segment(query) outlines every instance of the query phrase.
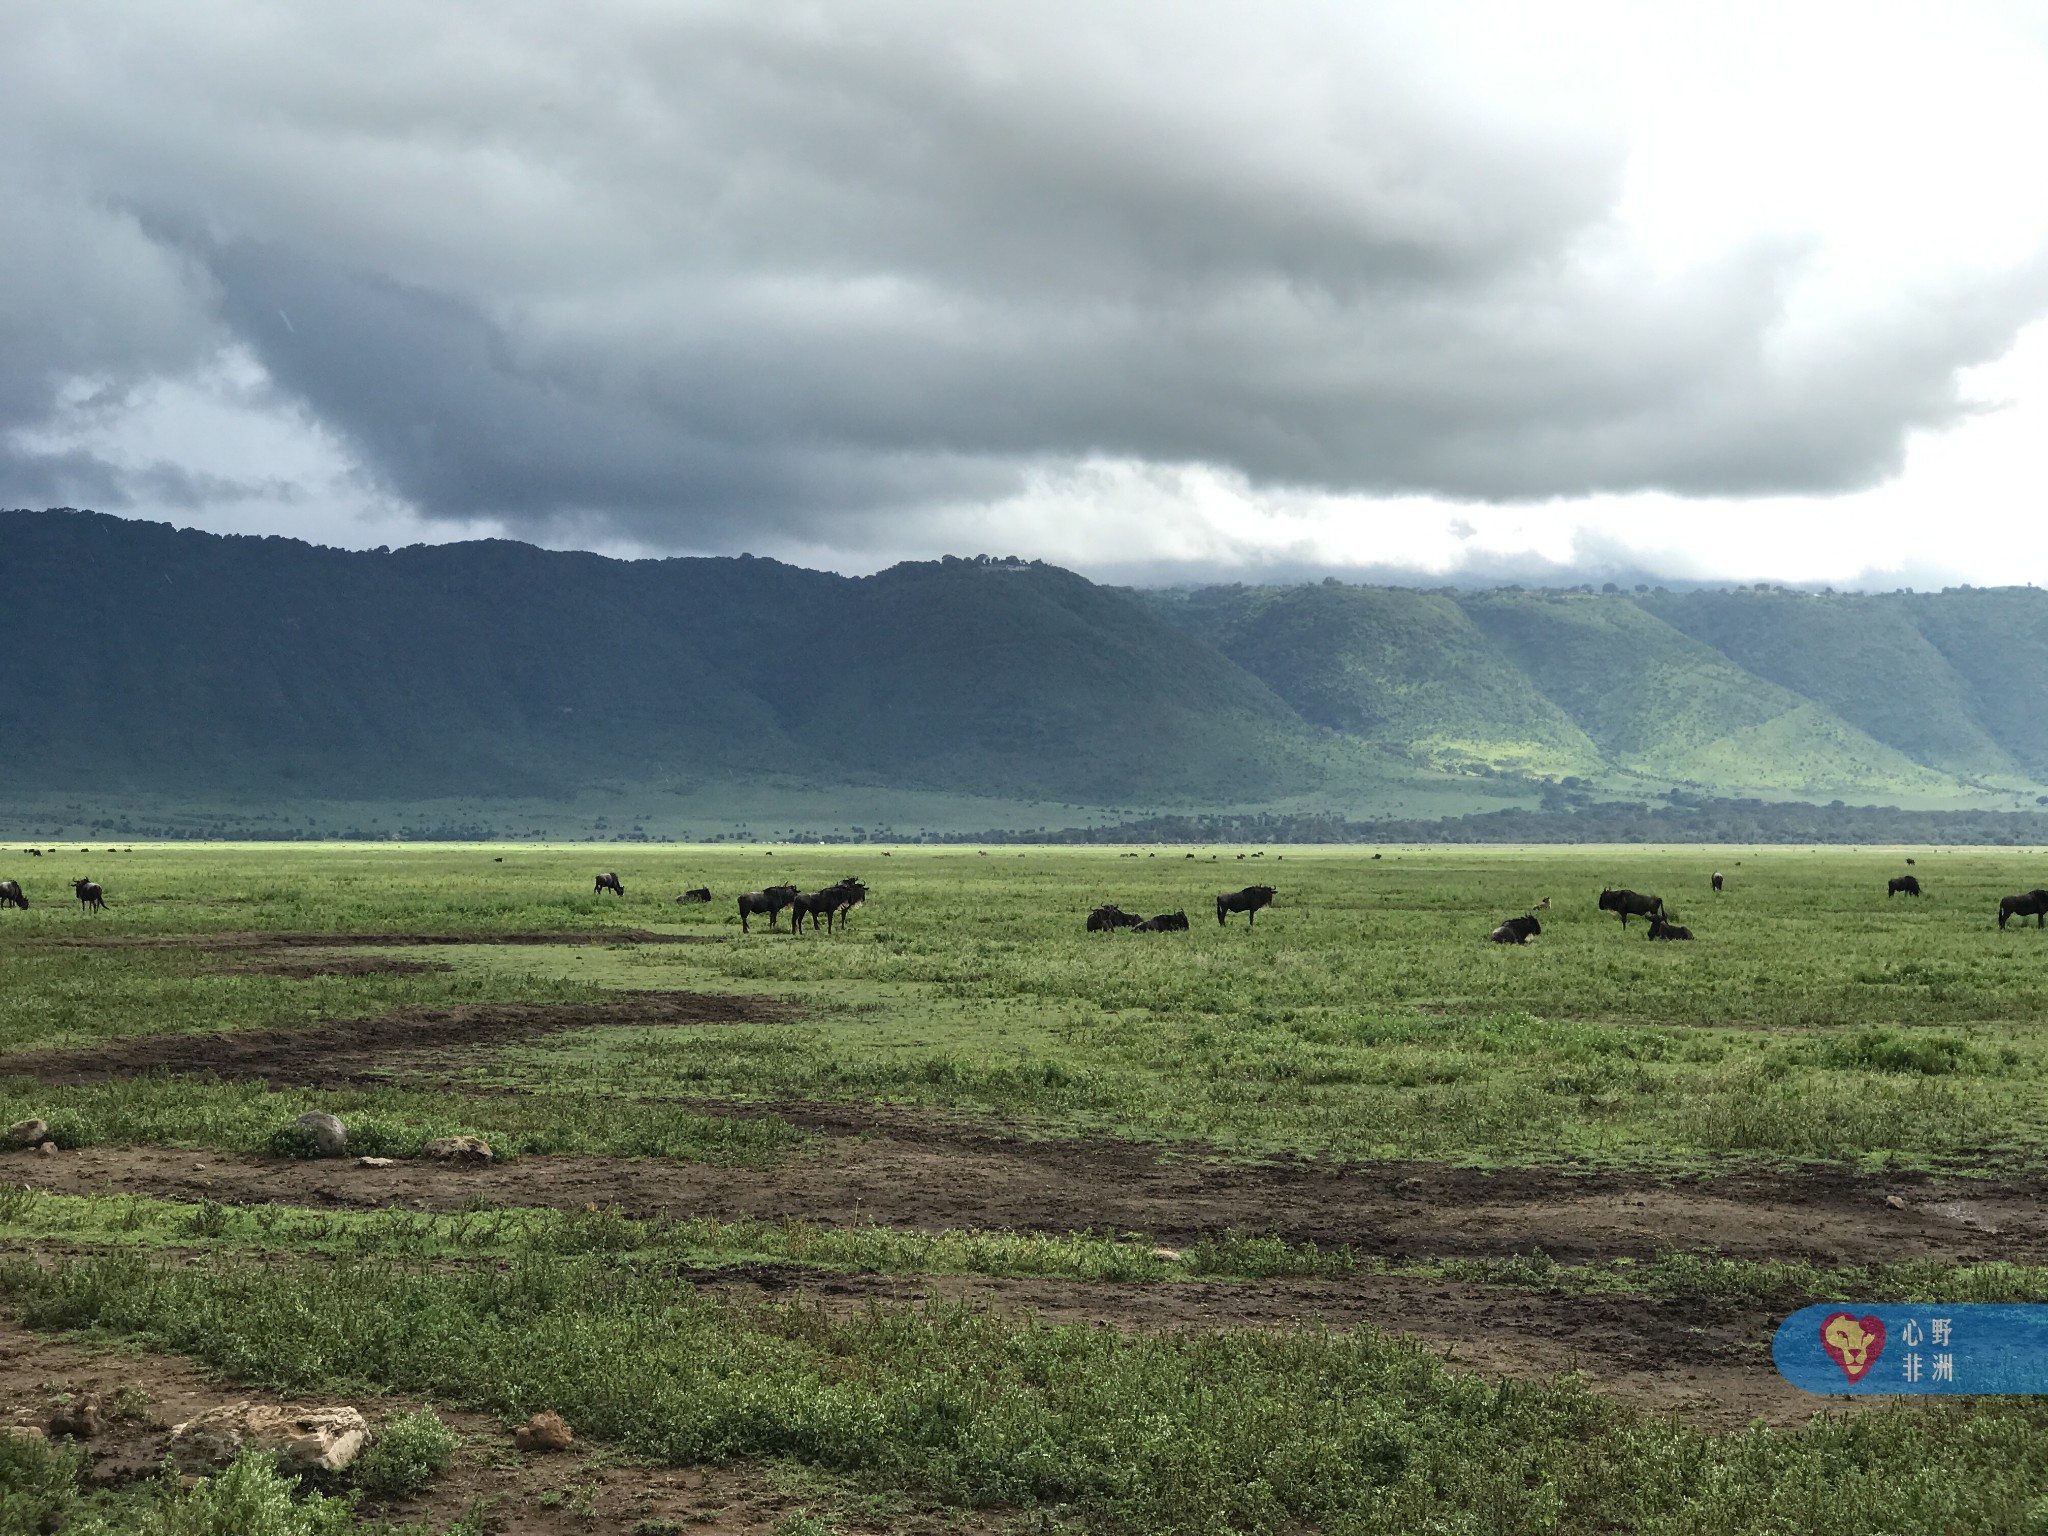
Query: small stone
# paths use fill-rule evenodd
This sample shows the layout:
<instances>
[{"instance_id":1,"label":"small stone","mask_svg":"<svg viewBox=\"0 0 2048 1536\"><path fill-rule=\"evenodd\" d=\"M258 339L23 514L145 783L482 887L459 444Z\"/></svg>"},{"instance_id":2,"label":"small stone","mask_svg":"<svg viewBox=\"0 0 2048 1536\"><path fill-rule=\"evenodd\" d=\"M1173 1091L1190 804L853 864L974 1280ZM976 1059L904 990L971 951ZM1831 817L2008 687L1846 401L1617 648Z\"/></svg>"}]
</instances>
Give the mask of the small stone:
<instances>
[{"instance_id":1,"label":"small stone","mask_svg":"<svg viewBox=\"0 0 2048 1536\"><path fill-rule=\"evenodd\" d=\"M1907 1209L1907 1202L1901 1197L1897 1195L1888 1195L1885 1200L1886 1207L1897 1210Z\"/></svg>"},{"instance_id":2,"label":"small stone","mask_svg":"<svg viewBox=\"0 0 2048 1536\"><path fill-rule=\"evenodd\" d=\"M36 1150L42 1156L54 1156L58 1151L56 1144L52 1141L45 1140Z\"/></svg>"},{"instance_id":3,"label":"small stone","mask_svg":"<svg viewBox=\"0 0 2048 1536\"><path fill-rule=\"evenodd\" d=\"M83 1440L93 1438L99 1428L99 1406L93 1399L86 1399L66 1409L57 1411L48 1421L47 1432L50 1439L69 1438Z\"/></svg>"},{"instance_id":4,"label":"small stone","mask_svg":"<svg viewBox=\"0 0 2048 1536\"><path fill-rule=\"evenodd\" d=\"M41 1441L47 1438L45 1430L41 1426L16 1424L12 1425L0 1426L0 1435L20 1439Z\"/></svg>"},{"instance_id":5,"label":"small stone","mask_svg":"<svg viewBox=\"0 0 2048 1536\"><path fill-rule=\"evenodd\" d=\"M293 1123L311 1139L316 1156L335 1157L345 1154L348 1139L346 1127L337 1117L323 1112L311 1111L300 1115Z\"/></svg>"},{"instance_id":6,"label":"small stone","mask_svg":"<svg viewBox=\"0 0 2048 1536\"><path fill-rule=\"evenodd\" d=\"M526 1453L543 1453L565 1450L572 1444L573 1435L569 1426L561 1416L552 1412L543 1411L532 1415L527 1424L515 1430L513 1436L517 1448Z\"/></svg>"},{"instance_id":7,"label":"small stone","mask_svg":"<svg viewBox=\"0 0 2048 1536\"><path fill-rule=\"evenodd\" d=\"M434 1161L479 1165L490 1164L493 1160L493 1153L487 1142L473 1135L457 1135L433 1139L423 1145L420 1155Z\"/></svg>"},{"instance_id":8,"label":"small stone","mask_svg":"<svg viewBox=\"0 0 2048 1536\"><path fill-rule=\"evenodd\" d=\"M49 1138L49 1127L44 1120L32 1118L13 1123L5 1133L7 1143L15 1148L26 1149L37 1146Z\"/></svg>"},{"instance_id":9,"label":"small stone","mask_svg":"<svg viewBox=\"0 0 2048 1536\"><path fill-rule=\"evenodd\" d=\"M1156 1247L1149 1251L1152 1257L1169 1262L1180 1262L1183 1256L1180 1250L1167 1247Z\"/></svg>"},{"instance_id":10,"label":"small stone","mask_svg":"<svg viewBox=\"0 0 2048 1536\"><path fill-rule=\"evenodd\" d=\"M372 1156L361 1156L356 1161L356 1166L369 1169L388 1168L396 1165L397 1160L393 1158Z\"/></svg>"}]
</instances>

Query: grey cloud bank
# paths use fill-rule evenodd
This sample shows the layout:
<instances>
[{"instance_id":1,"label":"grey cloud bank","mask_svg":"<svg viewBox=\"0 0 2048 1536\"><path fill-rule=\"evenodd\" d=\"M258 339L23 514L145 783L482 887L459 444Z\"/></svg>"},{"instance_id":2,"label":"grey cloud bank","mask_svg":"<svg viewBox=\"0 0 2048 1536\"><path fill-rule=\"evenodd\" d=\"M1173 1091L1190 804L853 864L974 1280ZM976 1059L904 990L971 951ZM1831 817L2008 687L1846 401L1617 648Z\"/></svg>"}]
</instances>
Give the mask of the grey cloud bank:
<instances>
[{"instance_id":1,"label":"grey cloud bank","mask_svg":"<svg viewBox=\"0 0 2048 1536\"><path fill-rule=\"evenodd\" d=\"M1876 301L1816 302L1817 251L1802 241L1760 236L1674 269L1637 245L1620 213L1631 147L1617 109L1562 39L1467 46L1472 19L1442 7L1386 7L1343 21L1322 7L1014 6L181 7L83 2L58 9L0 8L0 215L11 260L0 276L0 504L187 505L295 492L265 466L121 460L108 450L139 391L247 358L261 371L248 403L316 426L362 483L426 519L487 520L523 536L576 531L659 549L761 547L761 531L844 550L902 546L950 514L1019 496L1039 469L1097 459L1217 467L1256 486L1513 501L1650 490L1692 495L1843 492L1895 472L1909 434L1961 418L1958 370L2000 355L2048 303L2048 260L2038 248Z\"/></svg>"}]
</instances>

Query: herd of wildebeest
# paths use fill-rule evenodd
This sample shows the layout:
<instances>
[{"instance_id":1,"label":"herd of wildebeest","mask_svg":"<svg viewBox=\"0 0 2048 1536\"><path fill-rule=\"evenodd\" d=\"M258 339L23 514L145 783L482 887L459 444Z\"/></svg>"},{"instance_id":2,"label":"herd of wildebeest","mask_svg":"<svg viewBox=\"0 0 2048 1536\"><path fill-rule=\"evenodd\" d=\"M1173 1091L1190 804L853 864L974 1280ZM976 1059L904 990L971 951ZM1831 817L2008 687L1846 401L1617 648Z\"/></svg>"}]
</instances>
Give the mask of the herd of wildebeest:
<instances>
[{"instance_id":1,"label":"herd of wildebeest","mask_svg":"<svg viewBox=\"0 0 2048 1536\"><path fill-rule=\"evenodd\" d=\"M847 877L812 893L786 883L737 895L737 908L743 932L751 932L751 918L766 916L770 930L778 930L780 913L791 912L791 934L801 934L806 917L815 932L822 917L826 932L845 925L853 908L866 904L869 888L858 878ZM1617 914L1625 931L1631 915L1645 918L1651 941L1692 941L1692 930L1675 922L1659 895L1609 888L1599 892L1598 910ZM1089 933L1187 931L1190 925L1184 910L1144 918L1107 902L1089 911L1085 926ZM1216 895L1216 918L1224 926L1232 913L1243 913L1252 927L1258 912L1274 905L1276 888L1257 885ZM2000 898L1996 925L2003 931L2011 918L2035 917L2037 928L2048 928L2048 887ZM1523 945L1543 932L1537 912L1550 909L1547 896L1526 914L1508 918L1486 936L1493 943ZM82 876L72 881L74 897L86 911L99 912L106 907L102 885ZM27 910L30 905L21 885L14 879L0 880L0 907ZM1886 895L1920 897L1923 891L1915 874L1888 879ZM596 874L593 895L609 892L623 899L626 893L619 874L609 871ZM715 898L708 887L695 887L674 897L676 904L708 904ZM1710 888L1717 897L1725 890L1725 876L1717 871L1710 875ZM41 857L42 850L30 848L28 853Z\"/></svg>"}]
</instances>

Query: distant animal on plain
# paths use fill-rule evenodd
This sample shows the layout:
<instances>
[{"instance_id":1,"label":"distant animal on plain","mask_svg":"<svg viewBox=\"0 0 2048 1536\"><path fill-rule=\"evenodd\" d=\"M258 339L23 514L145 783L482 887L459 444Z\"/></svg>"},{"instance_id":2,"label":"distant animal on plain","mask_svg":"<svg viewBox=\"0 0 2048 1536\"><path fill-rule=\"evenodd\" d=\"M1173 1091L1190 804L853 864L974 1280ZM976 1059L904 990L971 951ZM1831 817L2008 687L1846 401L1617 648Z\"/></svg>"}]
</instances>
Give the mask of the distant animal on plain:
<instances>
[{"instance_id":1,"label":"distant animal on plain","mask_svg":"<svg viewBox=\"0 0 2048 1536\"><path fill-rule=\"evenodd\" d=\"M493 859L493 863L503 863L504 861L501 855Z\"/></svg>"},{"instance_id":2,"label":"distant animal on plain","mask_svg":"<svg viewBox=\"0 0 2048 1536\"><path fill-rule=\"evenodd\" d=\"M1714 872L1711 877L1711 889L1717 894L1723 892L1724 876L1719 872Z\"/></svg>"},{"instance_id":3,"label":"distant animal on plain","mask_svg":"<svg viewBox=\"0 0 2048 1536\"><path fill-rule=\"evenodd\" d=\"M1125 912L1114 904L1105 904L1091 911L1086 921L1086 932L1110 932L1122 928L1135 928L1144 920L1136 915Z\"/></svg>"},{"instance_id":4,"label":"distant animal on plain","mask_svg":"<svg viewBox=\"0 0 2048 1536\"><path fill-rule=\"evenodd\" d=\"M1541 927L1539 920L1532 915L1511 918L1497 927L1488 936L1491 943L1525 945L1530 938L1540 935Z\"/></svg>"},{"instance_id":5,"label":"distant animal on plain","mask_svg":"<svg viewBox=\"0 0 2048 1536\"><path fill-rule=\"evenodd\" d=\"M2022 918L2029 915L2037 916L2037 928L2048 926L2048 889L2036 889L2023 894L2007 896L2001 899L1998 911L1998 925L2000 929L2005 929L2009 917L2016 916Z\"/></svg>"},{"instance_id":6,"label":"distant animal on plain","mask_svg":"<svg viewBox=\"0 0 2048 1536\"><path fill-rule=\"evenodd\" d=\"M1241 912L1247 914L1248 926L1255 926L1255 913L1271 906L1276 894L1273 887L1251 886L1233 893L1221 894L1216 898L1217 918L1220 926L1225 925L1227 914Z\"/></svg>"},{"instance_id":7,"label":"distant animal on plain","mask_svg":"<svg viewBox=\"0 0 2048 1536\"><path fill-rule=\"evenodd\" d=\"M1914 866L1916 863L1915 858L1907 857L1904 862L1909 866Z\"/></svg>"},{"instance_id":8,"label":"distant animal on plain","mask_svg":"<svg viewBox=\"0 0 2048 1536\"><path fill-rule=\"evenodd\" d=\"M1547 896L1538 902L1532 910L1538 911L1549 910L1551 903L1551 899Z\"/></svg>"},{"instance_id":9,"label":"distant animal on plain","mask_svg":"<svg viewBox=\"0 0 2048 1536\"><path fill-rule=\"evenodd\" d=\"M596 875L593 894L599 894L608 890L623 898L624 892L619 876L614 872L607 872Z\"/></svg>"},{"instance_id":10,"label":"distant animal on plain","mask_svg":"<svg viewBox=\"0 0 2048 1536\"><path fill-rule=\"evenodd\" d=\"M778 914L793 902L799 893L795 886L783 885L738 895L737 902L744 932L748 932L750 915L769 915L771 931L776 928Z\"/></svg>"},{"instance_id":11,"label":"distant animal on plain","mask_svg":"<svg viewBox=\"0 0 2048 1536\"><path fill-rule=\"evenodd\" d=\"M1649 939L1655 941L1691 941L1694 937L1690 929L1668 921L1663 916L1655 916L1650 921Z\"/></svg>"},{"instance_id":12,"label":"distant animal on plain","mask_svg":"<svg viewBox=\"0 0 2048 1536\"><path fill-rule=\"evenodd\" d=\"M1372 855L1372 860L1379 860L1384 856L1380 853L1377 852Z\"/></svg>"},{"instance_id":13,"label":"distant animal on plain","mask_svg":"<svg viewBox=\"0 0 2048 1536\"><path fill-rule=\"evenodd\" d=\"M1154 932L1187 931L1190 925L1184 911L1178 912L1158 915L1150 919L1137 923L1133 927L1133 932Z\"/></svg>"},{"instance_id":14,"label":"distant animal on plain","mask_svg":"<svg viewBox=\"0 0 2048 1536\"><path fill-rule=\"evenodd\" d=\"M1599 910L1618 912L1624 930L1629 916L1660 917L1663 913L1663 904L1660 896L1640 894L1628 889L1603 889L1598 902Z\"/></svg>"},{"instance_id":15,"label":"distant animal on plain","mask_svg":"<svg viewBox=\"0 0 2048 1536\"><path fill-rule=\"evenodd\" d=\"M678 904L692 904L707 903L712 900L712 895L709 889L700 887L688 890L674 898Z\"/></svg>"},{"instance_id":16,"label":"distant animal on plain","mask_svg":"<svg viewBox=\"0 0 2048 1536\"><path fill-rule=\"evenodd\" d=\"M1906 894L1917 898L1923 893L1916 876L1908 875L1888 880L1888 897L1899 894Z\"/></svg>"},{"instance_id":17,"label":"distant animal on plain","mask_svg":"<svg viewBox=\"0 0 2048 1536\"><path fill-rule=\"evenodd\" d=\"M19 884L12 880L0 881L0 908L11 906L24 910L28 910L29 904Z\"/></svg>"},{"instance_id":18,"label":"distant animal on plain","mask_svg":"<svg viewBox=\"0 0 2048 1536\"><path fill-rule=\"evenodd\" d=\"M33 848L27 850L30 856L35 857L39 857L43 856L41 850Z\"/></svg>"},{"instance_id":19,"label":"distant animal on plain","mask_svg":"<svg viewBox=\"0 0 2048 1536\"><path fill-rule=\"evenodd\" d=\"M74 881L74 890L76 898L89 912L103 910L105 906L102 887L98 883L86 878L79 878Z\"/></svg>"}]
</instances>

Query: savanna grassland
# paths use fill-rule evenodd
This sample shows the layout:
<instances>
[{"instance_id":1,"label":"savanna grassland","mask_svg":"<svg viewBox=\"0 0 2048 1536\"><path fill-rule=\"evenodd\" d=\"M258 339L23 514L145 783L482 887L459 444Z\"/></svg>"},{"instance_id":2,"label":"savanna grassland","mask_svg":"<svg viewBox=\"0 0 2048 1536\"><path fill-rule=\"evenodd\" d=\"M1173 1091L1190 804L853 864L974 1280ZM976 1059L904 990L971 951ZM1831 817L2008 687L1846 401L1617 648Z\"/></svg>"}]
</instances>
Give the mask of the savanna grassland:
<instances>
[{"instance_id":1,"label":"savanna grassland","mask_svg":"<svg viewBox=\"0 0 2048 1536\"><path fill-rule=\"evenodd\" d=\"M2028 1399L1830 1400L1797 1394L1769 1366L1776 1321L1812 1300L2048 1300L2048 932L1994 924L1998 896L2048 883L2048 855L2010 850L1644 848L1274 849L583 848L494 846L160 847L0 858L33 906L0 914L0 1123L44 1119L55 1152L0 1152L0 1403L26 1424L84 1394L102 1400L102 1432L77 1448L0 1435L0 1536L32 1531L492 1531L1699 1532L2048 1531L2048 1417ZM147 1475L187 1409L255 1394L362 1406L387 1449L356 1476L291 1488L255 1458L199 1484ZM841 933L740 932L733 893L784 880L813 889L850 874L873 889ZM1697 941L1655 945L1594 907L1605 883L1660 893ZM1098 902L1190 916L1188 933L1087 935L1082 918ZM543 1408L575 1426L571 1454L521 1457L507 1428ZM350 1156L317 1160L291 1121L314 1108L348 1123ZM1280 893L1256 924L1214 922L1215 893L1257 881ZM490 1167L444 1165L422 1149L454 1133L489 1141ZM1551 898L1526 949L1485 944L1487 929ZM107 911L82 913L67 882L86 872L106 885ZM1926 896L1886 898L1910 855ZM598 869L622 875L625 899L590 893Z\"/></svg>"}]
</instances>

